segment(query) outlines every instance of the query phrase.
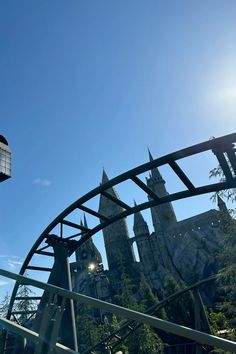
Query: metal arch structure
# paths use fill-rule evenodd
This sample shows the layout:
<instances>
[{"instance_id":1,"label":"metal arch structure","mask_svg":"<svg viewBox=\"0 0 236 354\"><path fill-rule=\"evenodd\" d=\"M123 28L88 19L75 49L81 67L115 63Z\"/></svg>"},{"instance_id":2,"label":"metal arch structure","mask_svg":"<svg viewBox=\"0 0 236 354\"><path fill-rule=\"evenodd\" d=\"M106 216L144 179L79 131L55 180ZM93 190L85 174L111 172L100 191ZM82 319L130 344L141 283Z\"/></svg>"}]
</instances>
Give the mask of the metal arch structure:
<instances>
[{"instance_id":1,"label":"metal arch structure","mask_svg":"<svg viewBox=\"0 0 236 354\"><path fill-rule=\"evenodd\" d=\"M0 270L1 275L15 280L19 283L26 285L31 285L44 290L51 294L59 296L62 298L76 301L99 308L134 321L149 325L155 328L193 340L197 343L204 344L214 347L220 348L232 352L236 352L236 343L222 338L218 337L193 329L142 313L132 310L97 299L70 291L53 285L44 283L33 279L1 269ZM45 342L45 339L40 337L38 333L18 325L7 319L0 318L0 327L4 328L4 329L26 338L39 345L41 341ZM60 344L55 341L50 347L50 352L61 353L61 354L68 353L74 354L78 352L71 349ZM160 308L164 305L164 302L170 302L185 292L200 285L201 284L195 284L190 287L182 290L182 291L175 294L164 300ZM36 349L35 354L43 354L45 353L37 350ZM201 281L203 283L213 279L208 279ZM87 351L81 354L89 353Z\"/></svg>"},{"instance_id":2,"label":"metal arch structure","mask_svg":"<svg viewBox=\"0 0 236 354\"><path fill-rule=\"evenodd\" d=\"M35 255L39 255L43 257L50 258L55 256L53 249L48 242L53 237L51 234L55 228L59 226L60 230L60 237L62 241L66 242L70 240L74 240L74 250L81 245L96 233L115 222L123 218L148 208L177 200L208 193L236 187L236 160L234 144L236 141L236 133L207 141L156 159L128 171L118 176L99 186L83 196L69 206L52 221L39 237L31 249L24 262L20 271L20 275L24 275L29 270L33 270L39 272L51 272L50 268L37 266L32 263ZM177 161L200 154L208 150L216 156L224 174L225 180L221 182L200 186L195 186L179 165ZM156 167L160 167L166 165L170 166L184 186L183 190L163 197L157 196L138 176ZM150 197L149 201L132 207L109 193L110 188L119 185L126 181L131 181ZM88 207L85 204L95 197L98 197L102 195L111 200L123 208L121 212L111 217L107 217ZM90 228L80 225L70 220L71 215L76 209L94 217L97 221L95 226ZM8 321L14 317L14 304L18 301L17 294L20 283L17 281L12 293L9 309L7 316ZM69 236L63 234L63 228L65 224L71 231Z\"/></svg>"},{"instance_id":3,"label":"metal arch structure","mask_svg":"<svg viewBox=\"0 0 236 354\"><path fill-rule=\"evenodd\" d=\"M118 346L137 330L143 323L138 323L134 321L129 321L124 323L120 328L114 331L109 335L98 343L83 353L84 354L93 354L95 349L104 348L106 345L114 350ZM182 289L162 300L157 304L150 307L150 308L144 313L148 315L155 316L160 309L164 308L171 303L186 293L190 291L198 291L201 286L213 281L217 280L221 274L216 274L209 277ZM201 309L204 310L204 308Z\"/></svg>"}]
</instances>

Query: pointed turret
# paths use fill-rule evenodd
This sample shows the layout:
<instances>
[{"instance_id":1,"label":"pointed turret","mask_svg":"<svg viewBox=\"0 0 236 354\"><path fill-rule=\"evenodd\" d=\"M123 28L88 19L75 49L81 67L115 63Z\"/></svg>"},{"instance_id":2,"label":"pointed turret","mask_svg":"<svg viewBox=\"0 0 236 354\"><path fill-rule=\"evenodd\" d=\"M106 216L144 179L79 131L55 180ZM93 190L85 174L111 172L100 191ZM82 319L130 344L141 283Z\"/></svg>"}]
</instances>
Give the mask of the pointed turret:
<instances>
[{"instance_id":1,"label":"pointed turret","mask_svg":"<svg viewBox=\"0 0 236 354\"><path fill-rule=\"evenodd\" d=\"M109 179L106 172L104 168L103 167L102 178L102 184L103 184L109 181Z\"/></svg>"},{"instance_id":2,"label":"pointed turret","mask_svg":"<svg viewBox=\"0 0 236 354\"><path fill-rule=\"evenodd\" d=\"M103 231L104 241L107 255L108 265L110 270L115 269L120 262L121 257L124 265L129 265L134 262L134 255L131 248L129 241L129 237L126 219L122 219L107 227ZM109 199L103 195L101 195L99 205L99 213L109 218L116 215L121 213L124 209L119 205L113 201ZM106 192L118 199L120 199L117 193L114 188L109 188ZM102 178L102 185L110 180L109 179L104 169L103 171ZM103 222L103 220L100 221Z\"/></svg>"},{"instance_id":3,"label":"pointed turret","mask_svg":"<svg viewBox=\"0 0 236 354\"><path fill-rule=\"evenodd\" d=\"M161 205L151 208L152 217L153 221L153 225L156 232L157 233L165 230L173 224L177 222L176 216L173 207L171 203L166 203ZM150 189L155 192L158 197L163 197L169 195L165 187L165 181L162 176L158 168L156 167L151 170L151 173L147 179L147 184ZM153 156L148 148L148 152L150 161L153 161ZM150 196L148 200L153 200Z\"/></svg>"},{"instance_id":4,"label":"pointed turret","mask_svg":"<svg viewBox=\"0 0 236 354\"><path fill-rule=\"evenodd\" d=\"M84 227L88 228L87 220L85 214L84 215Z\"/></svg>"},{"instance_id":5,"label":"pointed turret","mask_svg":"<svg viewBox=\"0 0 236 354\"><path fill-rule=\"evenodd\" d=\"M157 182L165 184L165 181L162 176L158 168L157 167L151 170L150 178L155 179ZM154 159L149 149L148 148L149 160L150 162L154 160ZM165 192L167 193L166 190Z\"/></svg>"},{"instance_id":6,"label":"pointed turret","mask_svg":"<svg viewBox=\"0 0 236 354\"><path fill-rule=\"evenodd\" d=\"M220 211L225 213L229 214L229 212L225 202L223 200L219 195L218 193L217 196L217 206L218 206Z\"/></svg>"},{"instance_id":7,"label":"pointed turret","mask_svg":"<svg viewBox=\"0 0 236 354\"><path fill-rule=\"evenodd\" d=\"M153 251L151 242L150 241L151 237L149 231L148 226L141 212L139 211L134 214L134 224L133 228L139 256L140 261L143 268L142 268L146 276L149 277L151 272L155 269L155 263ZM135 207L137 205L135 201L134 203Z\"/></svg>"},{"instance_id":8,"label":"pointed turret","mask_svg":"<svg viewBox=\"0 0 236 354\"><path fill-rule=\"evenodd\" d=\"M140 211L139 211L134 214L134 223L133 228L135 236L141 235L145 235L147 236L149 235L149 231L148 226L146 222L143 217L143 216ZM134 205L137 206L136 202L134 200Z\"/></svg>"},{"instance_id":9,"label":"pointed turret","mask_svg":"<svg viewBox=\"0 0 236 354\"><path fill-rule=\"evenodd\" d=\"M101 195L99 205L99 211L102 214L109 216L109 214L112 215L114 215L124 210L123 209L123 208L117 204L105 197L106 196ZM115 189L111 187L105 192L107 192L112 196L118 199L120 199L118 194L115 190ZM109 180L108 176L105 170L103 169L102 177L102 181L101 183L102 185L108 182Z\"/></svg>"},{"instance_id":10,"label":"pointed turret","mask_svg":"<svg viewBox=\"0 0 236 354\"><path fill-rule=\"evenodd\" d=\"M91 237L86 241L79 247L78 248L75 253L76 257L77 267L78 270L88 270L91 263L95 268L100 263L102 263L102 258L100 253L97 248L93 242L92 238ZM80 226L88 228L87 220L86 219L85 214L84 217L84 223L81 219L80 224ZM83 235L80 236L83 238Z\"/></svg>"}]
</instances>

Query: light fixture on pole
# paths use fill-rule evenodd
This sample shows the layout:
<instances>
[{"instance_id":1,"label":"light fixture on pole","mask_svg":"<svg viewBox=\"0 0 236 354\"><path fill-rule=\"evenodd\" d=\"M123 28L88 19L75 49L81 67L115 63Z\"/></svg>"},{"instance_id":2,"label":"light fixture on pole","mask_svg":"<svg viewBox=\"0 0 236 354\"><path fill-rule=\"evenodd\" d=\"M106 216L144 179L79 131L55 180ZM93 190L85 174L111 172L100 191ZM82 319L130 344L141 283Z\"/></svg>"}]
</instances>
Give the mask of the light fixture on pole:
<instances>
[{"instance_id":1,"label":"light fixture on pole","mask_svg":"<svg viewBox=\"0 0 236 354\"><path fill-rule=\"evenodd\" d=\"M8 145L8 143L4 136L0 135L0 182L2 182L7 179L11 177L12 168L11 155L11 151Z\"/></svg>"}]
</instances>

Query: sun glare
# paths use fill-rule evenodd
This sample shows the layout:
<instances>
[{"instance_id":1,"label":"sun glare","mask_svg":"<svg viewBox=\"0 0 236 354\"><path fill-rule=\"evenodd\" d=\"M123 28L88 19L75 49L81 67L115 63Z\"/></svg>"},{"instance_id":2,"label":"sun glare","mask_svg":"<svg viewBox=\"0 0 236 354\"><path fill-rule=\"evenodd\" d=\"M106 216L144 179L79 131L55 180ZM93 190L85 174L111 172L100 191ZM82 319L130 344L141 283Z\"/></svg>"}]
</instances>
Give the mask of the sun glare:
<instances>
[{"instance_id":1,"label":"sun glare","mask_svg":"<svg viewBox=\"0 0 236 354\"><path fill-rule=\"evenodd\" d=\"M222 65L214 68L211 73L210 77L208 77L205 94L206 104L207 111L213 113L216 120L217 117L222 118L222 114L225 119L232 121L232 119L236 114L236 73L233 64L225 61Z\"/></svg>"}]
</instances>

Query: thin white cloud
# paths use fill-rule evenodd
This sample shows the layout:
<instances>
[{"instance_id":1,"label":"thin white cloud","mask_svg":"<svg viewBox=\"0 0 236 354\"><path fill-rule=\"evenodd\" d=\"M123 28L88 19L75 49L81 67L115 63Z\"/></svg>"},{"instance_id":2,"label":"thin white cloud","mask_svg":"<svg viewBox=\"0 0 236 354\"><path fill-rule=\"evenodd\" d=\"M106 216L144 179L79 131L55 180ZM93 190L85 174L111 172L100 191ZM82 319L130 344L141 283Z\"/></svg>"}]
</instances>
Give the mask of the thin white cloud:
<instances>
[{"instance_id":1,"label":"thin white cloud","mask_svg":"<svg viewBox=\"0 0 236 354\"><path fill-rule=\"evenodd\" d=\"M3 286L9 284L9 282L8 281L0 280L0 286Z\"/></svg>"},{"instance_id":2,"label":"thin white cloud","mask_svg":"<svg viewBox=\"0 0 236 354\"><path fill-rule=\"evenodd\" d=\"M13 261L13 260L10 262L16 265L20 265L20 267L23 263L23 262L19 260L20 261Z\"/></svg>"},{"instance_id":3,"label":"thin white cloud","mask_svg":"<svg viewBox=\"0 0 236 354\"><path fill-rule=\"evenodd\" d=\"M23 262L23 259L22 261L21 257L13 255L0 255L0 262L1 266L0 267L4 268L6 267L11 269L9 270L13 270L17 269L22 266Z\"/></svg>"},{"instance_id":4,"label":"thin white cloud","mask_svg":"<svg viewBox=\"0 0 236 354\"><path fill-rule=\"evenodd\" d=\"M51 186L52 182L50 180L38 177L39 178L34 179L33 184L35 184L39 185L43 187L47 187Z\"/></svg>"},{"instance_id":5,"label":"thin white cloud","mask_svg":"<svg viewBox=\"0 0 236 354\"><path fill-rule=\"evenodd\" d=\"M15 264L14 264L10 262L7 263L7 264L10 268L14 269L15 268Z\"/></svg>"},{"instance_id":6,"label":"thin white cloud","mask_svg":"<svg viewBox=\"0 0 236 354\"><path fill-rule=\"evenodd\" d=\"M16 260L8 259L7 263L9 267L13 269L17 267L17 266L21 266L23 263L22 261L18 260Z\"/></svg>"}]
</instances>

